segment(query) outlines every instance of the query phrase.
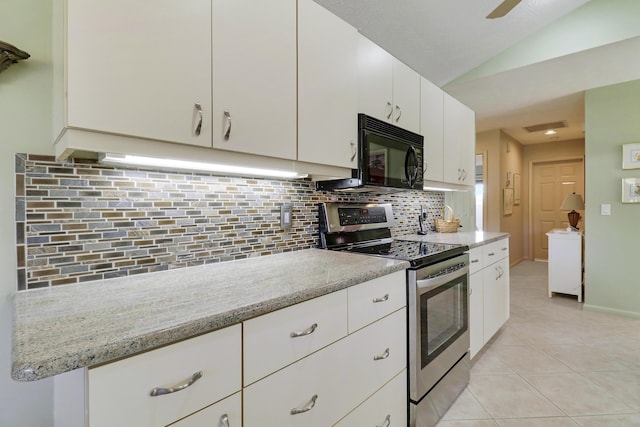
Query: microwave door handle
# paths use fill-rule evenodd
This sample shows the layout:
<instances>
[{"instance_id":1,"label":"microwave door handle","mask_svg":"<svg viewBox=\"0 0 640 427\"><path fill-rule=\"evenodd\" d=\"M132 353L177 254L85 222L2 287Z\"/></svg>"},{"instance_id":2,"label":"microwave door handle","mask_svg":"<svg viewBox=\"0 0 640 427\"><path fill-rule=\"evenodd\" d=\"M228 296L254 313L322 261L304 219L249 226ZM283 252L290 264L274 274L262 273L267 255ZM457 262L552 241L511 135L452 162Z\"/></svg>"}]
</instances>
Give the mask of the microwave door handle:
<instances>
[{"instance_id":1,"label":"microwave door handle","mask_svg":"<svg viewBox=\"0 0 640 427\"><path fill-rule=\"evenodd\" d=\"M414 164L417 164L417 154L413 146L410 146L406 153L405 160L404 168L405 176L408 182L410 188L417 182L417 169ZM413 168L412 172L409 168ZM411 161L413 158L413 162Z\"/></svg>"}]
</instances>

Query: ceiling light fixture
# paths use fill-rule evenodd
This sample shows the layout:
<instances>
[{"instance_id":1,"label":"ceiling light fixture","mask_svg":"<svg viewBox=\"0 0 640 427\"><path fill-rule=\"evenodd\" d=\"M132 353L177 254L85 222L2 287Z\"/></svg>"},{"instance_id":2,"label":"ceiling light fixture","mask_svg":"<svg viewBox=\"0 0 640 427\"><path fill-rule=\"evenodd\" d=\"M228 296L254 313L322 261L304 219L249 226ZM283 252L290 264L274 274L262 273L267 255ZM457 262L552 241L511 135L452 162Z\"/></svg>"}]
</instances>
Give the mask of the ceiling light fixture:
<instances>
[{"instance_id":1,"label":"ceiling light fixture","mask_svg":"<svg viewBox=\"0 0 640 427\"><path fill-rule=\"evenodd\" d=\"M123 154L105 153L100 155L99 161L104 164L117 165L124 165L145 166L150 167L184 171L203 171L248 176L258 176L284 178L289 179L302 178L306 178L308 174L301 174L294 171L290 171L258 168L201 162L161 158Z\"/></svg>"},{"instance_id":2,"label":"ceiling light fixture","mask_svg":"<svg viewBox=\"0 0 640 427\"><path fill-rule=\"evenodd\" d=\"M548 136L555 135L557 134L557 131L552 129L548 130L543 133Z\"/></svg>"}]
</instances>

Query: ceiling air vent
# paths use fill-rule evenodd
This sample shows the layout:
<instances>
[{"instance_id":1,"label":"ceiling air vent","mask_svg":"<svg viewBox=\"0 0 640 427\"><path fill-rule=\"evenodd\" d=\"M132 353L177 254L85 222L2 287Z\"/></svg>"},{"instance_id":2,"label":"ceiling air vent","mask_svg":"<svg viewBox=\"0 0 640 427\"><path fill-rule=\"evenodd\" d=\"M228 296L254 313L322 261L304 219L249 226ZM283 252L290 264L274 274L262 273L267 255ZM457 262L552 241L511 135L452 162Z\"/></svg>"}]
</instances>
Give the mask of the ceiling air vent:
<instances>
[{"instance_id":1,"label":"ceiling air vent","mask_svg":"<svg viewBox=\"0 0 640 427\"><path fill-rule=\"evenodd\" d=\"M557 122L553 122L534 125L524 127L524 129L531 133L532 132L544 131L546 130L553 129L557 129L567 127L567 125L566 121L559 121Z\"/></svg>"}]
</instances>

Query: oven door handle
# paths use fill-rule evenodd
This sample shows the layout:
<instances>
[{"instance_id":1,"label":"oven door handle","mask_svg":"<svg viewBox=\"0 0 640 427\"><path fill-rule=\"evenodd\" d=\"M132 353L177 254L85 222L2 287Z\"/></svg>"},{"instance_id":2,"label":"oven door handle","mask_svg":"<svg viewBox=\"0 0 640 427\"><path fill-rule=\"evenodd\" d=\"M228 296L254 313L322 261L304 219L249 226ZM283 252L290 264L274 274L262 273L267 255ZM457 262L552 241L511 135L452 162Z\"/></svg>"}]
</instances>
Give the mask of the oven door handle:
<instances>
[{"instance_id":1,"label":"oven door handle","mask_svg":"<svg viewBox=\"0 0 640 427\"><path fill-rule=\"evenodd\" d=\"M428 279L417 280L417 288L420 295L457 278L468 273L469 269L468 265L465 266L452 272L443 275Z\"/></svg>"}]
</instances>

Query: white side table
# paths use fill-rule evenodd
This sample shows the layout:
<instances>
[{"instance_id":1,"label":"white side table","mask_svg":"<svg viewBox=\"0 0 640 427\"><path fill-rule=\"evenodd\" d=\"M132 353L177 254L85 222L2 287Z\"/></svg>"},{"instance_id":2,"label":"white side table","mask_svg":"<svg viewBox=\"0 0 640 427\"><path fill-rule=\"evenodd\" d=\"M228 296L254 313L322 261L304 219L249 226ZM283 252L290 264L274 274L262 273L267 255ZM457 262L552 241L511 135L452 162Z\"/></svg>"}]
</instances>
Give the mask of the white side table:
<instances>
[{"instance_id":1,"label":"white side table","mask_svg":"<svg viewBox=\"0 0 640 427\"><path fill-rule=\"evenodd\" d=\"M553 292L572 295L578 296L578 302L582 302L582 241L583 235L579 232L569 232L563 229L554 229L546 234L549 240L548 261L548 287L549 297L552 297Z\"/></svg>"}]
</instances>

